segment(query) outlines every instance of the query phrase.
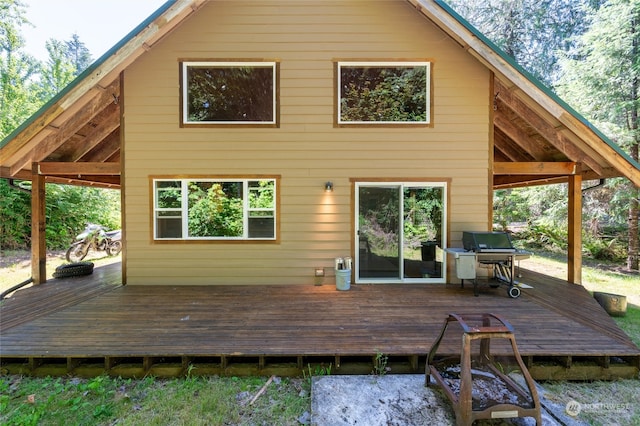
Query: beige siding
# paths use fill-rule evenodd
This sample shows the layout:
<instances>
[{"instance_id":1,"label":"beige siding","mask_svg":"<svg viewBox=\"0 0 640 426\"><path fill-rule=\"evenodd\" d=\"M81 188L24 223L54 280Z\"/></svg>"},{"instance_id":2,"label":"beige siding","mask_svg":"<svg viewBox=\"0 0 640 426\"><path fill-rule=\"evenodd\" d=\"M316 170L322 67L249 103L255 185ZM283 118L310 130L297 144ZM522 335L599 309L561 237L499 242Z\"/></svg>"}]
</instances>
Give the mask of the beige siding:
<instances>
[{"instance_id":1,"label":"beige siding","mask_svg":"<svg viewBox=\"0 0 640 426\"><path fill-rule=\"evenodd\" d=\"M350 179L377 178L417 178L450 179L449 231L450 245L458 246L462 229L488 229L490 77L488 71L404 1L279 1L212 1L125 72L125 122L127 266L127 284L314 284L313 267L326 267L331 275L334 257L350 255L352 227ZM250 243L153 244L149 175L270 174L281 175L280 241L276 244ZM280 62L280 128L179 128L179 59L225 59L261 58ZM433 127L400 128L334 128L334 61L361 59L394 60L406 58L433 60ZM335 183L334 193L325 195L322 184L329 179ZM324 283L332 283L332 276L327 276Z\"/></svg>"}]
</instances>

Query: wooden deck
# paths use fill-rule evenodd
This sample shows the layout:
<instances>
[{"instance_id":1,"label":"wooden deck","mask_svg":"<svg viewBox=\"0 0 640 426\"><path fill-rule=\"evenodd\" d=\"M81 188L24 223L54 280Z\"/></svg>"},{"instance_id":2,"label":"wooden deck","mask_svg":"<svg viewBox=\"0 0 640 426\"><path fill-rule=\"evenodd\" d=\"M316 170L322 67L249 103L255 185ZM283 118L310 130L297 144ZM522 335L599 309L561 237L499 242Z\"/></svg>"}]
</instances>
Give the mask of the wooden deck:
<instances>
[{"instance_id":1,"label":"wooden deck","mask_svg":"<svg viewBox=\"0 0 640 426\"><path fill-rule=\"evenodd\" d=\"M337 291L333 285L313 286L204 286L193 287L149 286L120 286L120 264L99 267L89 276L48 282L40 286L18 291L0 306L0 354L3 371L33 374L95 374L103 371L124 376L185 374L188 369L200 374L298 374L314 365L332 365L332 373L370 373L376 354L387 354L392 373L419 372L424 368L424 360L448 313L496 313L508 320L515 328L518 347L533 376L538 379L580 379L637 377L640 366L640 351L588 293L584 288L525 270L522 281L534 285L517 299L509 299L504 288L481 287L480 296L474 298L471 286L449 285L353 285L350 291ZM443 355L460 353L459 336L451 336L440 345ZM503 342L492 343L492 354L507 356L512 353Z\"/></svg>"}]
</instances>

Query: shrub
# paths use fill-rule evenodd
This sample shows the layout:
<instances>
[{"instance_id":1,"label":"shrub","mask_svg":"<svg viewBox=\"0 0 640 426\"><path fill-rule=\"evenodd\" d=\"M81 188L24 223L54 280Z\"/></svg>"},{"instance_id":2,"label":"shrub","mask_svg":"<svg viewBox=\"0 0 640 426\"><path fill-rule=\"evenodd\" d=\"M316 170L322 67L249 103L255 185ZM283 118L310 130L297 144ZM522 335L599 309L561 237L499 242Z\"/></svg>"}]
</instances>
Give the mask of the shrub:
<instances>
[{"instance_id":1,"label":"shrub","mask_svg":"<svg viewBox=\"0 0 640 426\"><path fill-rule=\"evenodd\" d=\"M76 235L82 231L87 223L98 223L109 229L115 229L120 227L120 191L97 188L78 187L66 185L46 184L46 240L47 248L52 249L66 248ZM31 241L31 197L29 193L9 186L6 180L0 179L0 247L4 249L28 249ZM23 182L22 186L29 189L29 182Z\"/></svg>"}]
</instances>

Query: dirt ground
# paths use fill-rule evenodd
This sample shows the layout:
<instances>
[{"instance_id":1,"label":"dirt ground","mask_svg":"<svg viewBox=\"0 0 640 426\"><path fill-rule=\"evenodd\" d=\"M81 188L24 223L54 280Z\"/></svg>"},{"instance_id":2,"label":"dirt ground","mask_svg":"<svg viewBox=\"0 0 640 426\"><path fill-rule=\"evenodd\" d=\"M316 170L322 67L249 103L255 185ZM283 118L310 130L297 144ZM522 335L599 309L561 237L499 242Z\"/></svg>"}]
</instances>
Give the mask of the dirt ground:
<instances>
[{"instance_id":1,"label":"dirt ground","mask_svg":"<svg viewBox=\"0 0 640 426\"><path fill-rule=\"evenodd\" d=\"M31 276L31 252L24 250L0 250L0 293L30 278ZM68 263L65 258L66 250L47 251L47 272L48 278L52 278L52 274L57 266ZM120 261L121 256L109 257L103 252L90 251L84 260L93 262L97 266L103 265L115 262Z\"/></svg>"}]
</instances>

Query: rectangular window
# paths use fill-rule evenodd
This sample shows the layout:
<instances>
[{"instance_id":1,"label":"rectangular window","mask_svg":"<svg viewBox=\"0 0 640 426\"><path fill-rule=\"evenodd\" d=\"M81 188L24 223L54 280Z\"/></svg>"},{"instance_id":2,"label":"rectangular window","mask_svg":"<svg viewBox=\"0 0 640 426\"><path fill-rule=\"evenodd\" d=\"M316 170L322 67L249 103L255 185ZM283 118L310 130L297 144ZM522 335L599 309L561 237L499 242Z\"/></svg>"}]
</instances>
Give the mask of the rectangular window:
<instances>
[{"instance_id":1,"label":"rectangular window","mask_svg":"<svg viewBox=\"0 0 640 426\"><path fill-rule=\"evenodd\" d=\"M198 179L153 179L154 195L154 239L159 240L276 240L276 223L277 187L275 178L233 179L200 178Z\"/></svg>"},{"instance_id":2,"label":"rectangular window","mask_svg":"<svg viewBox=\"0 0 640 426\"><path fill-rule=\"evenodd\" d=\"M182 125L223 124L267 125L272 126L277 125L277 67L275 62L182 62L181 66L182 106L181 121Z\"/></svg>"},{"instance_id":3,"label":"rectangular window","mask_svg":"<svg viewBox=\"0 0 640 426\"><path fill-rule=\"evenodd\" d=\"M413 124L420 124L425 125L430 123L430 62L337 62L337 115L338 125L347 124Z\"/></svg>"}]
</instances>

